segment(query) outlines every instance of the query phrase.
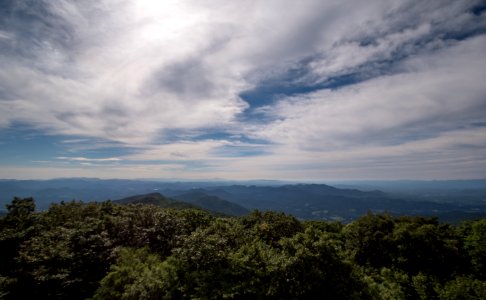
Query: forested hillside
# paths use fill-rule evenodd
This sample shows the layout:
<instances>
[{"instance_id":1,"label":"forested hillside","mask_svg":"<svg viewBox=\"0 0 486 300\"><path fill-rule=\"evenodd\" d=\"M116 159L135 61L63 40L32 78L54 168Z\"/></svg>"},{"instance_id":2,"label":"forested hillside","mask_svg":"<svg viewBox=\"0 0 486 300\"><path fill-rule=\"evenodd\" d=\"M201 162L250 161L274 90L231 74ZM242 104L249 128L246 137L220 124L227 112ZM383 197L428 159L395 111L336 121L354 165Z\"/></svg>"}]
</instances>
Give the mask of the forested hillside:
<instances>
[{"instance_id":1,"label":"forested hillside","mask_svg":"<svg viewBox=\"0 0 486 300\"><path fill-rule=\"evenodd\" d=\"M197 208L178 209L139 204L120 205L109 201L96 203L66 202L52 205L47 211L35 212L35 200L15 198L7 207L7 214L0 219L0 299L273 299L483 299L486 294L486 219L454 226L440 223L435 219L419 217L395 217L385 214L368 214L347 225L338 222L302 221L282 213L254 211L242 217L217 217Z\"/></svg>"}]
</instances>

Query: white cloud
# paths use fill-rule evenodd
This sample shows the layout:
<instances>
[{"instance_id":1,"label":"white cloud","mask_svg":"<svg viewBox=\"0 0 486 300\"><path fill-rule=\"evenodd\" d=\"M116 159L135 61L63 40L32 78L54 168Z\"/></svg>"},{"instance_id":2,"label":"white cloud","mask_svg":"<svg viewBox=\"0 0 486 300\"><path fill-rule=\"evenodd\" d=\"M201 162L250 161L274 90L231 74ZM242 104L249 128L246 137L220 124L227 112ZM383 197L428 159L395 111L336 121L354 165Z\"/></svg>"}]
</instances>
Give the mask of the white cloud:
<instances>
[{"instance_id":1,"label":"white cloud","mask_svg":"<svg viewBox=\"0 0 486 300\"><path fill-rule=\"evenodd\" d=\"M171 161L203 160L211 157L214 150L230 143L226 141L207 140L205 141L184 141L161 145L153 145L147 147L138 153L126 156L127 159L134 160L173 160Z\"/></svg>"},{"instance_id":2,"label":"white cloud","mask_svg":"<svg viewBox=\"0 0 486 300\"><path fill-rule=\"evenodd\" d=\"M76 157L56 157L56 159L61 160L75 161L82 162L116 162L121 160L121 159L116 157L102 158L94 158Z\"/></svg>"},{"instance_id":3,"label":"white cloud","mask_svg":"<svg viewBox=\"0 0 486 300\"><path fill-rule=\"evenodd\" d=\"M13 99L2 99L4 126L14 121L31 123L55 133L99 137L131 144L150 142L159 131L168 128L187 128L221 126L231 122L236 114L242 111L247 105L238 98L230 80L205 66L204 51L214 43L210 32L211 28L204 23L207 12L188 8L173 2L164 2L167 7L162 7L156 2L152 10L141 5L133 11L136 2L120 6L108 3L108 7L96 13L66 1L50 5L52 9L69 28L75 45L56 48L55 41L48 39L42 42L47 44L35 53L35 69L30 60L23 64L20 59L5 58L0 62L3 68L0 73L3 89L14 92ZM158 86L164 79L164 72L176 65L183 65L181 72L168 73L170 83L185 85L179 89L172 86ZM190 74L193 64L202 66ZM149 87L149 82L154 82L154 90Z\"/></svg>"},{"instance_id":4,"label":"white cloud","mask_svg":"<svg viewBox=\"0 0 486 300\"><path fill-rule=\"evenodd\" d=\"M266 155L227 160L219 163L219 167L213 167L221 173L221 178L232 178L236 176L247 178L276 178L294 180L374 179L436 179L481 178L485 177L486 156L484 152L486 145L486 127L445 132L434 138L404 142L398 145L363 145L345 149L332 149L325 151L313 151L290 147L286 145L272 148L273 153Z\"/></svg>"},{"instance_id":5,"label":"white cloud","mask_svg":"<svg viewBox=\"0 0 486 300\"><path fill-rule=\"evenodd\" d=\"M394 75L384 76L337 90L322 90L306 95L284 98L275 106L267 108L267 113L280 121L269 124L264 130L259 129L254 135L280 143L308 149L324 150L363 144L386 144L400 142L412 135L434 135L443 131L452 130L462 126L469 126L471 122L484 122L486 88L481 82L486 75L486 35L459 43L453 47L429 55L418 56L404 62L401 66L402 72Z\"/></svg>"},{"instance_id":6,"label":"white cloud","mask_svg":"<svg viewBox=\"0 0 486 300\"><path fill-rule=\"evenodd\" d=\"M12 37L8 32L1 30L0 31L0 39L10 39Z\"/></svg>"},{"instance_id":7,"label":"white cloud","mask_svg":"<svg viewBox=\"0 0 486 300\"><path fill-rule=\"evenodd\" d=\"M17 179L45 179L66 177L67 175L75 177L91 177L107 179L116 178L138 179L141 178L177 178L177 176L187 176L185 172L180 171L180 166L176 165L139 165L115 166L108 168L105 166L85 165L79 166L62 166L20 167L2 167L0 170L0 178L12 178L13 176ZM195 179L201 179L204 177L195 177Z\"/></svg>"},{"instance_id":8,"label":"white cloud","mask_svg":"<svg viewBox=\"0 0 486 300\"><path fill-rule=\"evenodd\" d=\"M76 136L62 145L82 148L82 139L139 149L138 153L104 159L94 159L81 155L59 157L60 161L89 164L88 169L112 162L132 160L132 169L156 178L161 166L134 166L135 161L160 160L175 161L174 171L192 176L184 161L198 161L208 166L196 176L267 177L298 177L299 169L316 168L309 175L318 178L337 172L355 172L352 162L367 168L389 152L403 153L403 170L432 161L429 154L448 147L438 141L455 132L481 140L472 124L484 122L485 100L486 40L484 36L468 37L486 29L486 20L467 11L479 1L289 1L201 1L111 0L95 1L88 4L65 0L45 3L45 15L36 7L21 6L36 16L36 23L20 22L12 13L0 32L0 128L23 122L52 134ZM324 82L337 76L361 72L366 81L336 90L319 90L308 94L282 98L274 105L261 109L276 122L242 121L238 117L250 107L239 95L244 91L259 86L265 79L275 79L303 64L305 74L293 80L305 85ZM167 138L171 130L210 132L217 129L265 140L273 143L265 146L225 139L198 141L182 136L174 141ZM239 149L255 147L262 154L236 159L228 147ZM405 166L426 143L429 149L416 157L416 161ZM468 157L483 161L476 156L483 150L471 150ZM450 158L451 164L457 163L461 147ZM77 174L87 174L92 171L72 169Z\"/></svg>"},{"instance_id":9,"label":"white cloud","mask_svg":"<svg viewBox=\"0 0 486 300\"><path fill-rule=\"evenodd\" d=\"M477 28L486 28L486 20L471 13L467 10L473 6L473 2L457 1L450 3L435 1L402 1L393 3L382 4L382 9L375 8L371 11L376 15L368 15L366 19L359 19L364 15L360 12L358 18L351 21L356 26L351 26L354 30L342 35L335 36L337 39L331 43L324 43L320 45L320 58L311 62L310 67L318 81L325 81L331 77L351 73L359 67L365 67L366 72L373 74L382 62L393 62L398 57L404 57L430 50L445 47L452 43L455 35L464 35Z\"/></svg>"},{"instance_id":10,"label":"white cloud","mask_svg":"<svg viewBox=\"0 0 486 300\"><path fill-rule=\"evenodd\" d=\"M237 96L240 92L258 83L258 80L285 70L303 58L321 53L326 55L323 60L314 62L314 71L322 77L352 68L378 55L385 56L404 43L426 34L431 26L422 20L401 32L386 33L374 46L362 47L356 44L358 38L380 35L386 27L402 26L388 21L403 10L402 2L376 1L365 3L352 1L339 3L318 1L254 1L229 3L220 1L208 1L203 4L190 1L104 1L87 5L69 1L50 2L46 7L51 14L44 20L46 32L30 30L29 25L12 22L16 41L35 44L30 51L31 56L17 57L12 53L0 61L2 88L14 95L8 99L2 99L2 127L17 121L30 123L56 133L99 137L131 144L150 142L161 131L168 128L190 128L228 126L248 106ZM445 16L457 15L461 5L454 5ZM383 17L384 23L376 22Z\"/></svg>"}]
</instances>

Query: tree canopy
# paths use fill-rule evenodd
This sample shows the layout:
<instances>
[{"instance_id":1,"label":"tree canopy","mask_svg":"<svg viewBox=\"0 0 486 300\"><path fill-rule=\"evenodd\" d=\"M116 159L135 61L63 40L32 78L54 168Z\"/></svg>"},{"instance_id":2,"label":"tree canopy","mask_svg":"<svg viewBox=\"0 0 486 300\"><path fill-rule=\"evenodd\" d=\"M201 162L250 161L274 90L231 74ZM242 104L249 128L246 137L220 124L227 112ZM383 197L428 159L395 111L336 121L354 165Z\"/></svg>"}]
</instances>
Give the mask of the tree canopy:
<instances>
[{"instance_id":1,"label":"tree canopy","mask_svg":"<svg viewBox=\"0 0 486 300\"><path fill-rule=\"evenodd\" d=\"M440 223L434 218L410 217L395 217L385 214L368 214L349 224L314 221L300 221L293 216L271 211L256 211L241 217L217 217L201 210L163 208L152 205L119 205L109 201L97 203L69 202L54 204L46 211L36 212L34 200L15 198L7 207L8 213L0 219L0 299L29 299L38 298L63 299L302 299L482 299L486 293L485 269L486 237L486 219L454 226Z\"/></svg>"}]
</instances>

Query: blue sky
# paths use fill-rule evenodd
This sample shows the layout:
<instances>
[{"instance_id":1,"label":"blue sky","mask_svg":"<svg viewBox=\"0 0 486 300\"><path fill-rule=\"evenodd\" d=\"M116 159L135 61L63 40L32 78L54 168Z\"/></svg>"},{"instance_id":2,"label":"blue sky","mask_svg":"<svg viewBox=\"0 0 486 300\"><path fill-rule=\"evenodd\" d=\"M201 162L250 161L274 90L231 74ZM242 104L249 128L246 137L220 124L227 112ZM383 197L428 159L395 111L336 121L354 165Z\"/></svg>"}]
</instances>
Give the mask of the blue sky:
<instances>
[{"instance_id":1,"label":"blue sky","mask_svg":"<svg viewBox=\"0 0 486 300\"><path fill-rule=\"evenodd\" d=\"M4 0L0 5L0 178L46 178L61 177L225 179L341 180L350 179L461 179L486 177L486 7L483 1L408 1L368 1L276 0L254 1L114 0L80 1Z\"/></svg>"}]
</instances>

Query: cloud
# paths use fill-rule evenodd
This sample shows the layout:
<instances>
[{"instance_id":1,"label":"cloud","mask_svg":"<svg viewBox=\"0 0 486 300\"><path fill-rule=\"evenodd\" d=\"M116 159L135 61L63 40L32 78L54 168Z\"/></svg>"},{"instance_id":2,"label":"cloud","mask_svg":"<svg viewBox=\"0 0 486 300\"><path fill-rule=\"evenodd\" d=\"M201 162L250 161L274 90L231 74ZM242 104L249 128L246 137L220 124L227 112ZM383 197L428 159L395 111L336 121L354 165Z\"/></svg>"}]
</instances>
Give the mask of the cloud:
<instances>
[{"instance_id":1,"label":"cloud","mask_svg":"<svg viewBox=\"0 0 486 300\"><path fill-rule=\"evenodd\" d=\"M7 32L0 30L0 39L10 39L11 37L11 35Z\"/></svg>"},{"instance_id":2,"label":"cloud","mask_svg":"<svg viewBox=\"0 0 486 300\"><path fill-rule=\"evenodd\" d=\"M382 72L390 72L386 68L395 61L400 60L409 56L449 46L455 41L486 30L486 21L471 12L472 2L462 2L446 3L435 1L422 2L412 1L403 1L389 5L383 5L383 11L374 10L375 13L381 13L380 18L363 20L361 27L345 36L341 36L334 43L321 45L318 58L310 62L309 66L316 81L324 81L335 76L359 72L365 77L381 75Z\"/></svg>"},{"instance_id":3,"label":"cloud","mask_svg":"<svg viewBox=\"0 0 486 300\"><path fill-rule=\"evenodd\" d=\"M483 53L486 49L486 36L479 37L462 42L453 47L431 54L420 55L400 63L401 72L393 75L383 76L354 85L336 90L323 89L313 93L280 99L277 105L262 110L278 121L269 124L264 130L260 129L255 133L256 137L271 140L275 142L308 149L323 150L365 144L388 144L399 143L408 139L419 139L445 131L471 126L475 122L484 122L486 88L480 83L486 71L486 58Z\"/></svg>"},{"instance_id":4,"label":"cloud","mask_svg":"<svg viewBox=\"0 0 486 300\"><path fill-rule=\"evenodd\" d=\"M109 159L136 168L136 163L154 166L140 173L162 172L155 162L175 163L174 169L190 176L195 169L202 175L250 176L251 168L266 167L259 175L297 177L299 170L319 166L313 177L322 177L327 167L345 174L353 160L364 167L370 167L358 153L364 153L378 167L378 157L403 146L407 153L399 152L411 162L421 142L431 142L430 153L447 146L438 141L455 132L474 137L477 124L484 124L485 91L481 80L485 77L486 19L473 9L480 1L294 1L203 1L108 0L83 2L71 1L22 1L7 1L0 18L0 129L23 123L51 135L63 135L68 142L61 143L68 154L52 154L59 161L107 165ZM84 140L94 142L93 148L110 146L134 150L100 158L89 158ZM274 82L275 90L249 101L244 98L245 92L261 88L267 82ZM431 157L418 155L414 167ZM216 132L224 132L223 136L200 138L205 132L208 136ZM482 150L471 150L470 162L475 155ZM459 152L449 158L453 165Z\"/></svg>"},{"instance_id":5,"label":"cloud","mask_svg":"<svg viewBox=\"0 0 486 300\"><path fill-rule=\"evenodd\" d=\"M332 149L325 151L310 151L286 146L274 147L272 154L228 160L220 164L218 170L223 178L246 175L251 174L250 178L278 178L292 180L373 179L434 179L480 178L484 177L484 166L486 162L484 151L486 144L484 137L486 133L485 128L476 128L446 132L429 139L407 141L397 145L362 145L345 149Z\"/></svg>"},{"instance_id":6,"label":"cloud","mask_svg":"<svg viewBox=\"0 0 486 300\"><path fill-rule=\"evenodd\" d=\"M116 157L104 158L94 158L76 157L56 157L56 159L63 160L73 161L86 162L116 162L121 160L121 159Z\"/></svg>"},{"instance_id":7,"label":"cloud","mask_svg":"<svg viewBox=\"0 0 486 300\"><path fill-rule=\"evenodd\" d=\"M203 79L208 76L203 62L184 60L205 50L212 41L206 38L208 28L202 24L201 37L186 38L197 28L195 22L204 16L204 12L197 14L194 9L186 12L175 3L160 8L154 1L155 8L162 9L168 8L170 12L160 11L161 15L150 16L150 7L139 6L132 14L136 2L118 6L107 2L99 8L87 9L81 5L65 1L53 4L44 3L43 8L49 12L47 19L35 14L35 8L22 7L22 13L30 15L34 29L9 22L16 30L15 42L26 40L35 45L30 52L19 57L15 53L0 62L3 68L0 74L2 89L13 95L2 100L4 126L16 121L20 121L32 124L55 133L96 137L129 143L149 142L159 132L167 128L187 128L221 126L230 122L247 106L224 84L205 94L206 86L219 84L217 78ZM178 20L169 21L160 18L166 15L171 16L171 9ZM155 87L151 89L148 83L154 83ZM56 16L55 21L50 21L51 16ZM173 83L180 82L179 88ZM41 32L37 27L47 30Z\"/></svg>"}]
</instances>

